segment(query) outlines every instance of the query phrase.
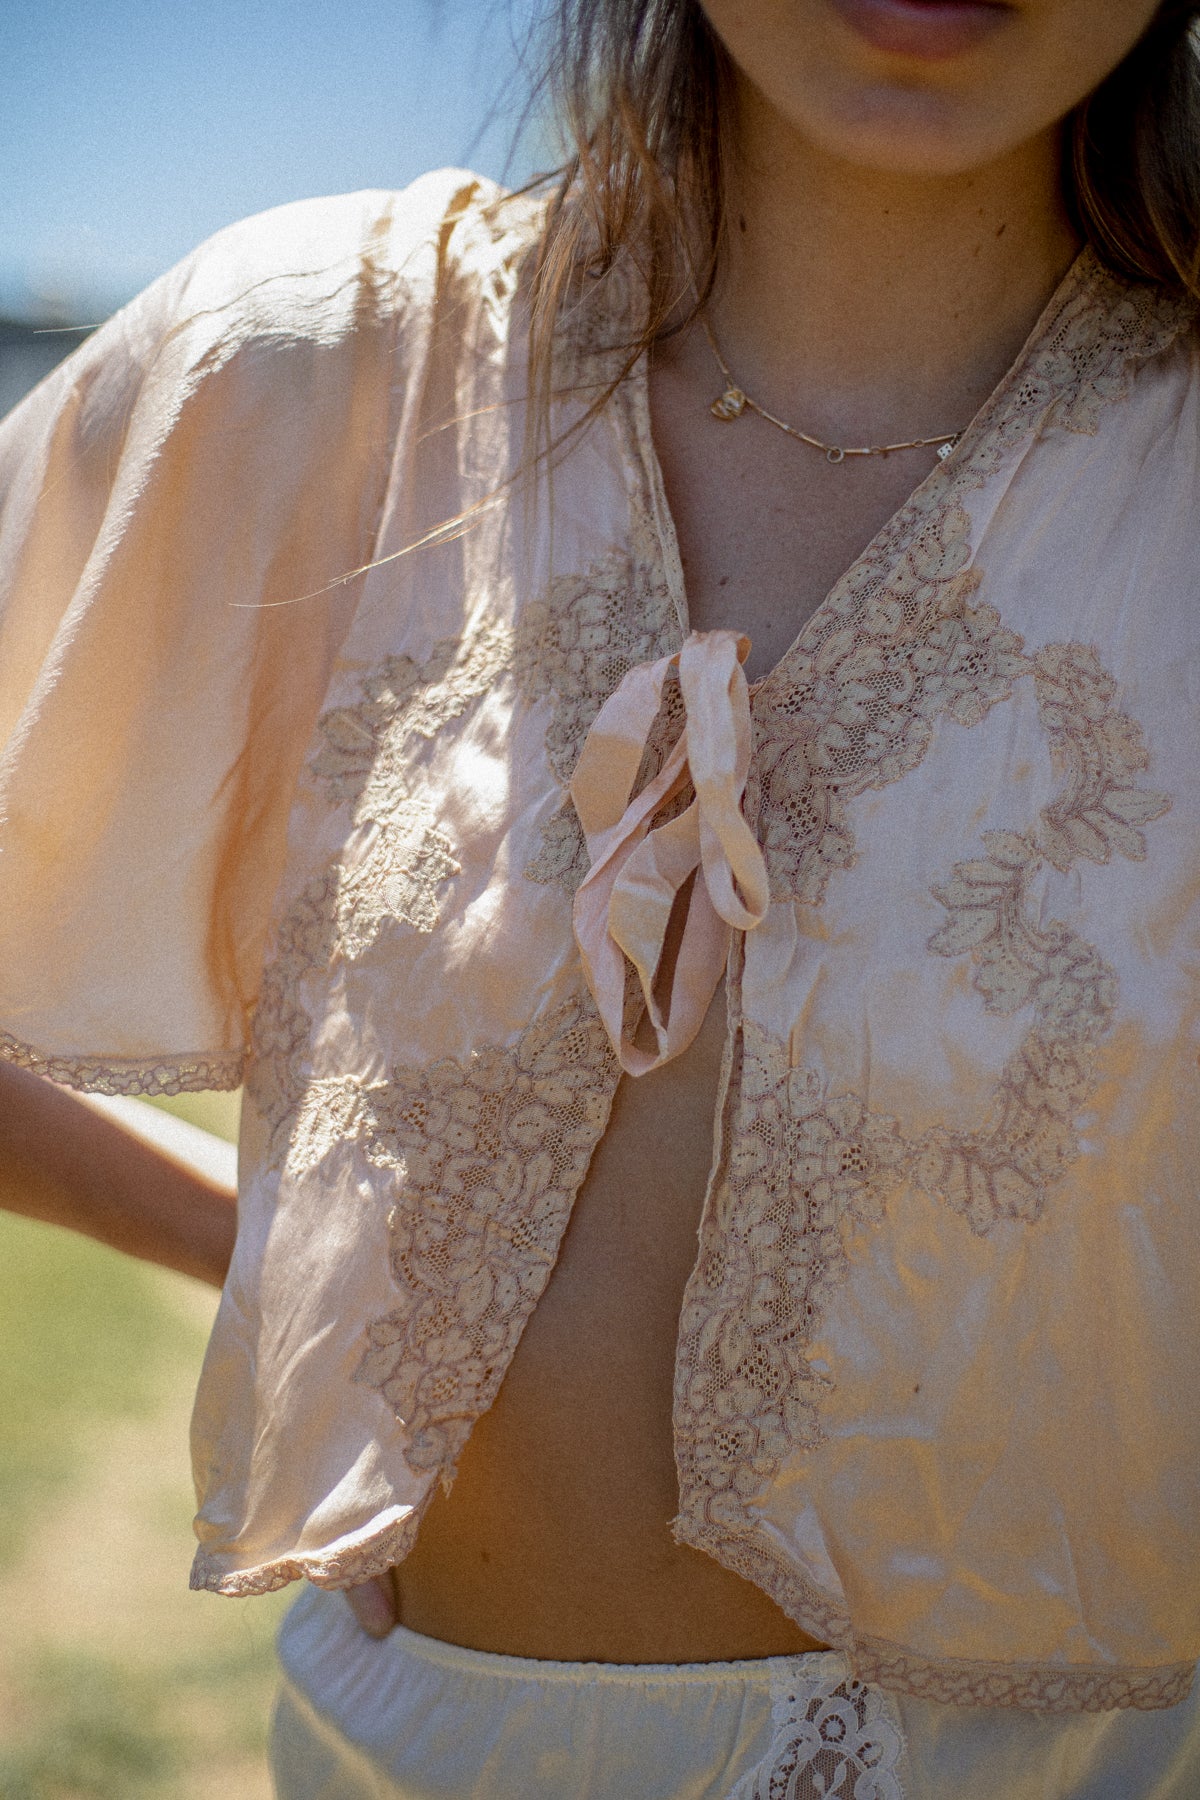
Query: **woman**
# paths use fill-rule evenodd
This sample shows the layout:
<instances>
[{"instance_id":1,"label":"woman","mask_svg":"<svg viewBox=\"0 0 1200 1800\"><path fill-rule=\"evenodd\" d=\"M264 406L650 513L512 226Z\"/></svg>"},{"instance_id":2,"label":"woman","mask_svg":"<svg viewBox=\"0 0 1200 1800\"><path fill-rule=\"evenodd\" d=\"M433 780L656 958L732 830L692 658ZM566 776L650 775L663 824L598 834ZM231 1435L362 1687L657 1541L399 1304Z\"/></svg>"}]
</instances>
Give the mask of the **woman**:
<instances>
[{"instance_id":1,"label":"woman","mask_svg":"<svg viewBox=\"0 0 1200 1800\"><path fill-rule=\"evenodd\" d=\"M194 1414L199 1585L238 1595L309 1579L285 1626L273 1760L280 1795L1111 1797L1190 1795L1200 1781L1194 1384L1196 815L1195 88L1187 6L1140 0L677 0L586 0L569 20L559 78L577 152L554 196L499 198L468 176L288 209L222 234L97 335L4 428L4 1014L8 1158L18 1203L220 1281L229 1247L228 1203L136 1152L42 1080L134 1092L246 1083L238 1235Z\"/></svg>"}]
</instances>

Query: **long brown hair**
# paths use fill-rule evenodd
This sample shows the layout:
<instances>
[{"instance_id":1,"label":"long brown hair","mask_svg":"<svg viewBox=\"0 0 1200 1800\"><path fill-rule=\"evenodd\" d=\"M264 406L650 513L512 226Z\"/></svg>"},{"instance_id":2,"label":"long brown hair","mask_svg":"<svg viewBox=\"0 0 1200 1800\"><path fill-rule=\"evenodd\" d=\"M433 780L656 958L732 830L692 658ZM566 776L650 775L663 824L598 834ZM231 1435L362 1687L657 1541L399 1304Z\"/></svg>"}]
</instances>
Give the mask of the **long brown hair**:
<instances>
[{"instance_id":1,"label":"long brown hair","mask_svg":"<svg viewBox=\"0 0 1200 1800\"><path fill-rule=\"evenodd\" d=\"M639 257L647 301L621 373L660 336L670 319L693 316L710 292L722 249L730 61L697 0L554 0L553 35L545 79L570 147L555 188L534 271L530 333L532 392L543 401L549 396L553 336L561 314L584 274L603 275L623 250ZM1065 122L1063 188L1077 227L1106 265L1124 275L1200 296L1200 65L1191 31L1200 0L1164 0L1138 44Z\"/></svg>"}]
</instances>

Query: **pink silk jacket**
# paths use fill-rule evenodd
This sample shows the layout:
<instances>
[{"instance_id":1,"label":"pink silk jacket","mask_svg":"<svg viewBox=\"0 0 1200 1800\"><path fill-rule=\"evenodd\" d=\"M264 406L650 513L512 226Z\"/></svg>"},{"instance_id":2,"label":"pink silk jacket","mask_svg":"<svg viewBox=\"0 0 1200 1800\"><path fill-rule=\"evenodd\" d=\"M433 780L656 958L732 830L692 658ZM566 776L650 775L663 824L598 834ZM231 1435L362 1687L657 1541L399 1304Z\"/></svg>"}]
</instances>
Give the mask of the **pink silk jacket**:
<instances>
[{"instance_id":1,"label":"pink silk jacket","mask_svg":"<svg viewBox=\"0 0 1200 1800\"><path fill-rule=\"evenodd\" d=\"M1078 257L1012 370L957 444L844 575L770 675L748 690L735 633L692 634L639 364L552 463L513 483L525 456L523 283L540 209L451 171L404 191L298 204L221 233L107 324L0 426L0 1041L5 1056L75 1087L138 1094L245 1085L239 1237L194 1410L199 1586L248 1595L300 1578L342 1587L403 1558L541 1295L619 1079L683 1048L725 972L729 1020L714 1164L679 1330L674 1428L680 1488L676 1535L752 1580L870 1681L934 1699L1068 1711L1169 1706L1187 1692L1200 1647L1200 1111L1197 1088L1200 951L1200 373L1191 309ZM577 422L612 368L637 287L623 264L573 302L560 330L555 429ZM669 1007L650 992L674 895L697 869Z\"/></svg>"}]
</instances>

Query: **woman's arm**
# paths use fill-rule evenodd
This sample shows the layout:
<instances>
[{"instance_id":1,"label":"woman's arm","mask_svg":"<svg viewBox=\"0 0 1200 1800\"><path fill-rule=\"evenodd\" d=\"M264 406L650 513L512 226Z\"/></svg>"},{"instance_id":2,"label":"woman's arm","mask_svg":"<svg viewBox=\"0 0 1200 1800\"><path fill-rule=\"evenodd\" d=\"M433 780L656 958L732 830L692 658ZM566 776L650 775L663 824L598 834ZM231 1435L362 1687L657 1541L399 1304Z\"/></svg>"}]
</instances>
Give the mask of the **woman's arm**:
<instances>
[{"instance_id":1,"label":"woman's arm","mask_svg":"<svg viewBox=\"0 0 1200 1800\"><path fill-rule=\"evenodd\" d=\"M66 1089L0 1060L0 1208L73 1229L127 1253L221 1286L232 1254L236 1224L236 1189L207 1177L164 1150L143 1140L108 1114ZM371 1636L384 1637L398 1619L395 1589L389 1573L347 1591L346 1598L361 1627Z\"/></svg>"},{"instance_id":2,"label":"woman's arm","mask_svg":"<svg viewBox=\"0 0 1200 1800\"><path fill-rule=\"evenodd\" d=\"M236 1196L234 1190L143 1139L79 1096L25 1070L0 1061L0 1208L74 1229L126 1253L222 1286L236 1235Z\"/></svg>"}]
</instances>

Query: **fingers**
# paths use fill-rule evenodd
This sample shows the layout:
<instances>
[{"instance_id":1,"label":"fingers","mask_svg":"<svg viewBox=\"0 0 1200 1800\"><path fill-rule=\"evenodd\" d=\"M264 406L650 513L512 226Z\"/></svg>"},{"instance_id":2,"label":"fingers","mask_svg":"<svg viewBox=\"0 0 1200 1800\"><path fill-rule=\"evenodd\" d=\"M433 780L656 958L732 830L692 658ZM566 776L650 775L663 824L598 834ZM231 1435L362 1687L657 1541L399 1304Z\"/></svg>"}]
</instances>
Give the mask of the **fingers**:
<instances>
[{"instance_id":1,"label":"fingers","mask_svg":"<svg viewBox=\"0 0 1200 1800\"><path fill-rule=\"evenodd\" d=\"M360 1627L372 1638L384 1638L398 1622L393 1584L389 1573L374 1577L366 1582L344 1590L346 1599Z\"/></svg>"}]
</instances>

